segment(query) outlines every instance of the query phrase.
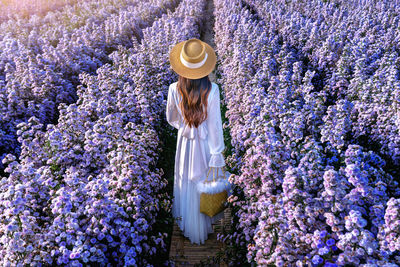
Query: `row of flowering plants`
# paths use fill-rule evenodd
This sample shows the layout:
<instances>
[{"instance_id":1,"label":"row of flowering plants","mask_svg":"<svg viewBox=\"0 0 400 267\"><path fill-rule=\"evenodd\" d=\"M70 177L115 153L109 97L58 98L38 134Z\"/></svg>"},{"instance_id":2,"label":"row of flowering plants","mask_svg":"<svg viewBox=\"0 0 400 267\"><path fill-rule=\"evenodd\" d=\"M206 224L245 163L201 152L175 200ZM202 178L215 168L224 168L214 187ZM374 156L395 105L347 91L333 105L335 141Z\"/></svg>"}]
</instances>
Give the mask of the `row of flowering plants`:
<instances>
[{"instance_id":1,"label":"row of flowering plants","mask_svg":"<svg viewBox=\"0 0 400 267\"><path fill-rule=\"evenodd\" d=\"M395 15L397 8L385 8L385 1L366 1L366 6L352 1L342 5L329 2L311 1L301 4L279 1L215 0L215 42L219 59L218 70L227 108L226 115L231 134L238 174L233 174L230 179L237 187L229 201L236 211L233 218L237 220L232 232L223 234L218 237L232 245L247 246L246 259L230 255L231 264L255 263L260 266L345 266L397 266L400 262L400 214L399 210L400 192L398 177L399 118L396 109L399 100L398 51L390 46L396 41L388 38L397 26L388 24L397 22ZM384 26L370 18L385 17ZM337 39L341 32L350 38ZM335 19L322 20L334 13ZM368 22L358 29L354 24Z\"/></svg>"},{"instance_id":2,"label":"row of flowering plants","mask_svg":"<svg viewBox=\"0 0 400 267\"><path fill-rule=\"evenodd\" d=\"M37 15L37 16L46 14L47 12L61 9L68 5L72 5L81 0L68 0L54 1L50 2L46 0L26 0L21 3L21 1L13 0L4 1L0 2L0 23L6 21L10 19L21 19L25 18L29 16Z\"/></svg>"},{"instance_id":3,"label":"row of flowering plants","mask_svg":"<svg viewBox=\"0 0 400 267\"><path fill-rule=\"evenodd\" d=\"M0 110L2 114L0 119L0 174L3 169L1 160L7 153L11 153L18 157L21 150L20 145L17 140L16 125L22 122L27 122L31 116L36 116L43 125L50 123L56 123L59 115L57 107L62 103L71 104L77 101L76 87L79 83L79 74L83 72L94 74L99 67L106 63L112 63L109 54L117 49L119 45L126 47L138 47L143 37L143 29L152 25L155 21L169 10L175 9L179 2L178 0L151 0L147 1L125 0L101 0L97 1L83 1L55 12L49 12L45 17L29 17L31 19L11 20L0 25L2 33L0 43Z\"/></svg>"},{"instance_id":4,"label":"row of flowering plants","mask_svg":"<svg viewBox=\"0 0 400 267\"><path fill-rule=\"evenodd\" d=\"M84 73L80 75L81 84L77 89L78 101L71 105L59 104L60 116L57 125L49 124L44 128L43 124L34 116L18 125L18 140L22 145L20 160L8 153L3 161L8 177L2 177L0 187L0 264L6 266L39 265L55 265L78 266L89 265L110 266L161 266L160 255L167 251L165 229L155 229L161 210L170 210L170 198L160 193L167 183L162 170L156 166L162 145L158 130L165 125L165 107L169 84L177 78L167 63L170 48L178 42L191 38L198 38L206 2L195 0L183 0L173 12L168 11L150 27L144 29L142 43L134 48L120 47L110 55L113 64L105 64L97 70L97 76Z\"/></svg>"},{"instance_id":5,"label":"row of flowering plants","mask_svg":"<svg viewBox=\"0 0 400 267\"><path fill-rule=\"evenodd\" d=\"M266 29L269 33L275 27L279 28L279 35L287 43L298 50L302 60L313 67L317 74L327 98L326 103L328 116L323 120L327 124L335 124L328 127L335 127L336 131L323 130L325 135L323 141L329 140L336 149L341 150L351 142L356 142L368 149L375 150L386 162L387 168L393 168L394 173L397 177L400 173L397 169L400 164L400 77L399 73L400 63L400 32L398 31L400 7L399 3L380 1L368 1L362 5L361 1L325 4L319 5L319 1L311 0L303 2L293 1L288 5L279 1L274 1L274 5L266 5L267 1L245 0L267 22ZM367 20L369 25L364 25ZM344 136L349 138L340 138ZM345 109L341 108L346 105Z\"/></svg>"}]
</instances>

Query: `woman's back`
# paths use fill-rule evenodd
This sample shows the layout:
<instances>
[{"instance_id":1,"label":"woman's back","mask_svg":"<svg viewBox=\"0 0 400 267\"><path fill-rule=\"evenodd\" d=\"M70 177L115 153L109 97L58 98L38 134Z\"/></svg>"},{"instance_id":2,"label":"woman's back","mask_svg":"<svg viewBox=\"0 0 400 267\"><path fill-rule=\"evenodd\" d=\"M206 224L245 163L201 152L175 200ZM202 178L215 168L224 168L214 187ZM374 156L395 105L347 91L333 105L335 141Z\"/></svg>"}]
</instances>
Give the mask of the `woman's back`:
<instances>
[{"instance_id":1,"label":"woman's back","mask_svg":"<svg viewBox=\"0 0 400 267\"><path fill-rule=\"evenodd\" d=\"M211 115L216 115L212 113L216 109L215 105L220 104L219 99L219 87L216 83L212 82L211 83L211 89L208 95L207 102L207 119L200 124L202 124L206 123L207 124ZM177 89L177 83L179 82L175 82L170 85L169 91L170 90L176 106L178 110L180 117L181 117L179 121L178 127L173 126L178 129L182 127L184 122L183 118L183 114L180 108L179 104L182 98L180 94ZM218 97L218 103L214 100Z\"/></svg>"}]
</instances>

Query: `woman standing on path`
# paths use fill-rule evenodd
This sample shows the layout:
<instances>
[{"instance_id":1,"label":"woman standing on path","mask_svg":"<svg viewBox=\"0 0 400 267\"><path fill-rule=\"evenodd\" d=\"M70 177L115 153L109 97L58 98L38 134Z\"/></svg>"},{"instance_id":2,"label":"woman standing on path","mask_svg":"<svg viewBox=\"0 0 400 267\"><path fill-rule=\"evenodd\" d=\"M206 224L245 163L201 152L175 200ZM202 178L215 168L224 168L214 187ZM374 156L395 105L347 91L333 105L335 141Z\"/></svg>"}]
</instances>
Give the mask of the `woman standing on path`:
<instances>
[{"instance_id":1,"label":"woman standing on path","mask_svg":"<svg viewBox=\"0 0 400 267\"><path fill-rule=\"evenodd\" d=\"M209 168L219 168L226 165L222 153L225 147L224 142L220 106L220 95L218 85L210 82L208 75L213 71L216 63L216 54L212 47L199 39L194 38L175 44L170 53L170 62L174 71L180 75L178 81L171 84L169 88L166 111L166 117L169 124L178 130L174 174L174 195L172 211L173 215L184 234L192 243L203 244L209 233L213 233L212 223L222 218L224 214L223 212L211 217L200 212L200 195L197 191L196 186L197 182L205 179Z\"/></svg>"}]
</instances>

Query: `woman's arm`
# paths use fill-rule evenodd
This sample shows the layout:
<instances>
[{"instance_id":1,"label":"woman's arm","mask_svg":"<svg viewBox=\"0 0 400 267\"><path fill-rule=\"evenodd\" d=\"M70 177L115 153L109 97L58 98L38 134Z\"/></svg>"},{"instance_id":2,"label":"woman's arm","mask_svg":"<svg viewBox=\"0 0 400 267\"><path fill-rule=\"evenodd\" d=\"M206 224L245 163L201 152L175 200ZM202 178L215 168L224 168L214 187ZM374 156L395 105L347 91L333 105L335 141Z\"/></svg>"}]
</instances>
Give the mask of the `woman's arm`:
<instances>
[{"instance_id":1,"label":"woman's arm","mask_svg":"<svg viewBox=\"0 0 400 267\"><path fill-rule=\"evenodd\" d=\"M173 91L172 84L169 87L167 100L166 113L166 118L168 123L172 126L177 129L179 129L180 125L180 121L181 117L176 106L173 96L173 94L172 89Z\"/></svg>"},{"instance_id":2,"label":"woman's arm","mask_svg":"<svg viewBox=\"0 0 400 267\"><path fill-rule=\"evenodd\" d=\"M225 161L222 153L225 148L223 136L223 132L221 115L220 104L220 97L219 88L217 84L217 90L215 90L214 96L210 99L210 103L208 103L209 108L208 113L209 118L207 124L208 122L208 144L210 149L211 157L209 163L209 167L221 167L225 166Z\"/></svg>"}]
</instances>

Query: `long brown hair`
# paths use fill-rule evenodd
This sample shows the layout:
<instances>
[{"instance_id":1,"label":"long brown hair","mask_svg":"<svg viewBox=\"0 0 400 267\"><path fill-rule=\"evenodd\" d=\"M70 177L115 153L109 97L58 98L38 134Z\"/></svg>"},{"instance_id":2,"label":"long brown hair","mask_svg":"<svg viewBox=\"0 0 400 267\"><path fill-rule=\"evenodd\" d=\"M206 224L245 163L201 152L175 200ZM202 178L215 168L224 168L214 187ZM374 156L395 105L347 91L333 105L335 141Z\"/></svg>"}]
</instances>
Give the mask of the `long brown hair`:
<instances>
[{"instance_id":1,"label":"long brown hair","mask_svg":"<svg viewBox=\"0 0 400 267\"><path fill-rule=\"evenodd\" d=\"M198 127L203 121L207 119L207 105L208 96L211 91L212 85L210 81L208 76L203 77L199 79L189 79L179 75L177 86L177 90L182 97L179 104L185 121L190 127Z\"/></svg>"}]
</instances>

